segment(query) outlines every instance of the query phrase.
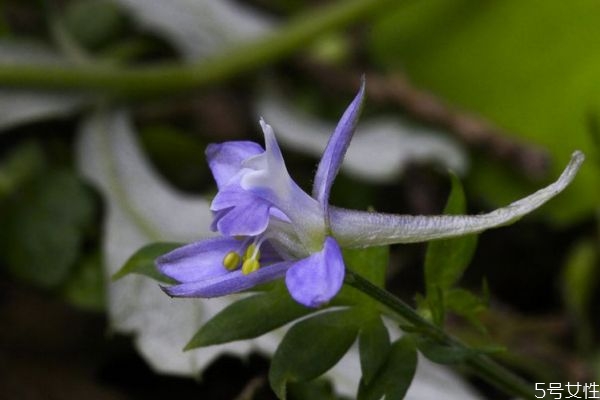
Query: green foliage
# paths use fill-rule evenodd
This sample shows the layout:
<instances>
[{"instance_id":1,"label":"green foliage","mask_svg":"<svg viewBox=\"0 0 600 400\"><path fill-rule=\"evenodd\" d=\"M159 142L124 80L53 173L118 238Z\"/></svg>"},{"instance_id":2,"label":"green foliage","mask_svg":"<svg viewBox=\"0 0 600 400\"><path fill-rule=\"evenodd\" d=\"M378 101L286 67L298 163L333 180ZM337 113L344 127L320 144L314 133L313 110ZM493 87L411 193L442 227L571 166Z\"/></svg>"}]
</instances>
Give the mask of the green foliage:
<instances>
[{"instance_id":1,"label":"green foliage","mask_svg":"<svg viewBox=\"0 0 600 400\"><path fill-rule=\"evenodd\" d=\"M388 353L386 353L387 359L380 372L370 383L365 381L364 376L360 383L357 400L380 400L384 395L386 400L398 400L403 399L413 379L417 364L417 354L414 342L410 336L406 335L392 344Z\"/></svg>"},{"instance_id":2,"label":"green foliage","mask_svg":"<svg viewBox=\"0 0 600 400\"><path fill-rule=\"evenodd\" d=\"M83 309L95 311L104 311L106 302L104 286L105 287L103 268L101 257L97 252L80 261L61 289L61 292L64 298L71 303Z\"/></svg>"},{"instance_id":3,"label":"green foliage","mask_svg":"<svg viewBox=\"0 0 600 400\"><path fill-rule=\"evenodd\" d=\"M77 260L85 231L92 222L94 202L90 192L73 173L61 170L53 170L34 178L23 184L5 201L1 218L3 228L0 232L0 242L1 256L14 276L24 281L47 288L56 287L68 277Z\"/></svg>"},{"instance_id":4,"label":"green foliage","mask_svg":"<svg viewBox=\"0 0 600 400\"><path fill-rule=\"evenodd\" d=\"M579 328L577 332L577 339L580 350L587 351L592 344L592 322L590 318L590 308L594 293L599 284L598 271L600 260L598 244L593 239L579 242L573 248L568 256L567 260L564 267L562 283L563 283L563 298L568 310L573 316Z\"/></svg>"},{"instance_id":5,"label":"green foliage","mask_svg":"<svg viewBox=\"0 0 600 400\"><path fill-rule=\"evenodd\" d=\"M284 325L313 311L298 304L290 297L284 285L279 286L269 291L240 300L230 305L221 311L204 325L200 329L185 347L186 350L239 340L254 338Z\"/></svg>"},{"instance_id":6,"label":"green foliage","mask_svg":"<svg viewBox=\"0 0 600 400\"><path fill-rule=\"evenodd\" d=\"M328 380L322 379L318 379L310 382L293 382L288 384L287 396L291 400L334 400L341 399L336 395L332 386Z\"/></svg>"},{"instance_id":7,"label":"green foliage","mask_svg":"<svg viewBox=\"0 0 600 400\"><path fill-rule=\"evenodd\" d=\"M356 272L376 285L380 287L384 287L385 273L389 264L389 246L379 246L360 249L343 249L343 255L346 268ZM350 305L357 305L363 307L376 307L374 301L370 298L352 287L344 286L340 292L333 300L333 304Z\"/></svg>"},{"instance_id":8,"label":"green foliage","mask_svg":"<svg viewBox=\"0 0 600 400\"><path fill-rule=\"evenodd\" d=\"M120 279L129 274L139 274L144 275L161 282L166 283L175 283L175 281L159 273L154 262L156 258L182 245L178 243L152 243L141 248L128 259L121 269L112 276L113 281Z\"/></svg>"},{"instance_id":9,"label":"green foliage","mask_svg":"<svg viewBox=\"0 0 600 400\"><path fill-rule=\"evenodd\" d=\"M306 381L314 379L327 371L340 360L355 340L359 329L360 319L354 309L347 309L337 311L325 312L303 320L292 326L285 336L274 354L269 373L269 380L272 388L280 399L285 399L288 382Z\"/></svg>"},{"instance_id":10,"label":"green foliage","mask_svg":"<svg viewBox=\"0 0 600 400\"><path fill-rule=\"evenodd\" d=\"M369 385L380 370L387 358L390 348L390 340L388 330L379 316L366 320L361 329L359 335L359 349L362 375L362 379L366 385Z\"/></svg>"},{"instance_id":11,"label":"green foliage","mask_svg":"<svg viewBox=\"0 0 600 400\"><path fill-rule=\"evenodd\" d=\"M420 352L431 361L441 364L453 364L464 363L468 360L480 355L486 355L505 351L504 347L491 345L486 347L475 348L462 346L455 344L442 344L423 336L416 338L417 346Z\"/></svg>"},{"instance_id":12,"label":"green foliage","mask_svg":"<svg viewBox=\"0 0 600 400\"><path fill-rule=\"evenodd\" d=\"M600 29L596 17L600 11L600 2L585 0L573 4L560 1L519 1L485 2L432 0L425 2L404 2L379 21L372 31L370 51L381 67L391 70L401 67L419 87L434 91L448 102L484 116L509 133L549 150L552 158L552 175L556 176L566 163L571 152L578 148L588 154L593 143L588 133L587 113L598 108L600 98L598 89L600 56L593 51ZM474 193L483 195L488 201L505 204L538 187L519 179L519 173L510 173L507 168L485 159L475 159L469 178L470 187ZM600 170L590 163L584 166L573 185L541 211L558 222L567 222L591 212L600 201ZM564 26L572 27L566 33Z\"/></svg>"},{"instance_id":13,"label":"green foliage","mask_svg":"<svg viewBox=\"0 0 600 400\"><path fill-rule=\"evenodd\" d=\"M124 18L118 6L112 2L104 0L80 0L68 3L64 17L64 22L66 27L79 43L88 48L96 48L106 43L124 29Z\"/></svg>"},{"instance_id":14,"label":"green foliage","mask_svg":"<svg viewBox=\"0 0 600 400\"><path fill-rule=\"evenodd\" d=\"M21 144L11 151L2 162L0 166L0 200L9 195L19 188L24 183L31 179L41 171L44 161L44 157L38 142L28 141Z\"/></svg>"},{"instance_id":15,"label":"green foliage","mask_svg":"<svg viewBox=\"0 0 600 400\"><path fill-rule=\"evenodd\" d=\"M204 153L206 144L180 130L168 125L155 125L144 127L140 133L140 138L149 156L157 166L160 171L165 174L169 181L183 189L197 189L200 184L212 180L206 164L201 158Z\"/></svg>"}]
</instances>

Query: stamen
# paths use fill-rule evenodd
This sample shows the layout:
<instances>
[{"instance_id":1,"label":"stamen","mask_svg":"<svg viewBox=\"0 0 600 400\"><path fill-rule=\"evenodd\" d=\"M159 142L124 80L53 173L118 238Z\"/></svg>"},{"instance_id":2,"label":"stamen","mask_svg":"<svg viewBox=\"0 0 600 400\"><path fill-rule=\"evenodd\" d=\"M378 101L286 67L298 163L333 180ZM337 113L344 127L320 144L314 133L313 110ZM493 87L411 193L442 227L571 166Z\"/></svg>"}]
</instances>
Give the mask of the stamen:
<instances>
[{"instance_id":1,"label":"stamen","mask_svg":"<svg viewBox=\"0 0 600 400\"><path fill-rule=\"evenodd\" d=\"M260 258L260 252L259 250L260 246L260 242L257 244L256 242L249 245L246 250L243 257L243 260L258 259Z\"/></svg>"},{"instance_id":2,"label":"stamen","mask_svg":"<svg viewBox=\"0 0 600 400\"><path fill-rule=\"evenodd\" d=\"M247 275L258 270L260 268L260 264L258 260L254 258L252 258L244 261L242 265L242 274Z\"/></svg>"},{"instance_id":3,"label":"stamen","mask_svg":"<svg viewBox=\"0 0 600 400\"><path fill-rule=\"evenodd\" d=\"M241 257L240 256L237 252L231 251L230 252L226 254L223 260L223 265L227 270L232 271L238 268L241 261Z\"/></svg>"}]
</instances>

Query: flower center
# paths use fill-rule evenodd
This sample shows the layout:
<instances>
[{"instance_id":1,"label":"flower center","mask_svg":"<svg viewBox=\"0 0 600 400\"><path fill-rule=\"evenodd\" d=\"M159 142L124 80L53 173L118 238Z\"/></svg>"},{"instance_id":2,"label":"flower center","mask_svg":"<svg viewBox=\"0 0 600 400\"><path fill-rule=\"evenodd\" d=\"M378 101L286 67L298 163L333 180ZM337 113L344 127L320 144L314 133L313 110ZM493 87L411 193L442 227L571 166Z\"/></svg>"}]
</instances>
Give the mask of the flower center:
<instances>
[{"instance_id":1,"label":"flower center","mask_svg":"<svg viewBox=\"0 0 600 400\"><path fill-rule=\"evenodd\" d=\"M249 240L244 241L239 252L235 251L231 251L224 256L222 264L228 271L233 271L239 268L241 263L242 274L247 275L260 269L260 247L266 238L265 235L261 235L254 238L250 244L246 246L248 242ZM244 247L247 246L242 256L240 255L241 251Z\"/></svg>"}]
</instances>

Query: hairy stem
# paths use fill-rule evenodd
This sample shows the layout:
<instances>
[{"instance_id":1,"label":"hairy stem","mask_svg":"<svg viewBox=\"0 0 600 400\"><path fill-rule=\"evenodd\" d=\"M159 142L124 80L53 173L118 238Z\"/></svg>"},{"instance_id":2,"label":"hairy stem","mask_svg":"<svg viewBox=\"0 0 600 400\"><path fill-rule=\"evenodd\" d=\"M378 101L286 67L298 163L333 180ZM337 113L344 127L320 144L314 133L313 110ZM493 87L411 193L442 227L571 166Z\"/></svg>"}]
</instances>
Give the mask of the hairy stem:
<instances>
[{"instance_id":1,"label":"hairy stem","mask_svg":"<svg viewBox=\"0 0 600 400\"><path fill-rule=\"evenodd\" d=\"M326 32L343 27L358 20L366 18L396 3L392 0L341 0L332 5L318 8L298 17L279 29L252 42L226 49L222 53L198 63L190 65L175 64L128 68L106 65L28 65L16 64L0 65L0 85L15 87L29 87L49 89L64 89L92 91L130 97L177 93L221 82L238 74L252 70L280 59L309 44L316 38Z\"/></svg>"},{"instance_id":2,"label":"hairy stem","mask_svg":"<svg viewBox=\"0 0 600 400\"><path fill-rule=\"evenodd\" d=\"M409 306L401 300L357 274L347 269L345 282L372 298L387 308L394 316L399 317L404 322L408 322L422 333L439 344L465 349L467 354L470 349L465 345L425 319ZM465 364L477 375L508 394L528 399L536 399L533 386L509 370L485 355L474 352L472 356L467 356Z\"/></svg>"}]
</instances>

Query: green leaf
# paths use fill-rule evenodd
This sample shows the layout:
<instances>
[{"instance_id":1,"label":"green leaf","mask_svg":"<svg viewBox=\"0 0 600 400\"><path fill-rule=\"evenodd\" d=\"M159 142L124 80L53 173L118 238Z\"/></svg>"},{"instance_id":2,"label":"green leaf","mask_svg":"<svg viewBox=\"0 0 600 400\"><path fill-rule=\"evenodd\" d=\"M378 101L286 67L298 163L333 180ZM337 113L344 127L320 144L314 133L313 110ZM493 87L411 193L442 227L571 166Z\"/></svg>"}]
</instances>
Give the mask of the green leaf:
<instances>
[{"instance_id":1,"label":"green leaf","mask_svg":"<svg viewBox=\"0 0 600 400\"><path fill-rule=\"evenodd\" d=\"M430 360L436 363L443 364L456 364L465 362L468 359L475 356L492 354L506 351L505 347L492 344L488 344L476 347L462 347L451 345L438 343L426 337L417 337L416 342L418 348L421 353Z\"/></svg>"},{"instance_id":2,"label":"green leaf","mask_svg":"<svg viewBox=\"0 0 600 400\"><path fill-rule=\"evenodd\" d=\"M435 342L425 337L419 337L416 342L419 350L423 355L433 362L441 364L452 364L461 363L470 357L477 355L478 351L470 348L466 348L442 344Z\"/></svg>"},{"instance_id":3,"label":"green leaf","mask_svg":"<svg viewBox=\"0 0 600 400\"><path fill-rule=\"evenodd\" d=\"M357 315L355 308L337 311L325 312L301 321L292 326L283 339L273 357L269 373L269 379L271 387L280 399L285 399L288 382L308 381L316 378L324 373L337 363L350 347L355 340L357 335L361 317Z\"/></svg>"},{"instance_id":4,"label":"green leaf","mask_svg":"<svg viewBox=\"0 0 600 400\"><path fill-rule=\"evenodd\" d=\"M290 297L286 288L278 288L271 291L255 295L235 302L224 309L202 326L186 346L185 350L239 340L254 338L271 331L315 310L301 306Z\"/></svg>"},{"instance_id":5,"label":"green leaf","mask_svg":"<svg viewBox=\"0 0 600 400\"><path fill-rule=\"evenodd\" d=\"M112 280L115 281L129 274L139 274L144 275L161 282L168 283L175 283L177 282L159 273L155 265L155 259L160 256L182 245L178 243L164 243L160 242L147 245L135 252L126 262L121 269L112 276Z\"/></svg>"},{"instance_id":6,"label":"green leaf","mask_svg":"<svg viewBox=\"0 0 600 400\"><path fill-rule=\"evenodd\" d=\"M83 45L90 48L96 48L113 38L124 29L124 19L117 5L110 1L100 0L81 0L68 3L64 18L66 27L75 38Z\"/></svg>"},{"instance_id":7,"label":"green leaf","mask_svg":"<svg viewBox=\"0 0 600 400\"><path fill-rule=\"evenodd\" d=\"M350 269L380 287L384 287L385 276L389 263L389 246L379 246L360 249L343 249L343 255L346 268ZM333 305L359 305L362 307L374 306L376 303L369 297L354 288L345 285L332 302Z\"/></svg>"},{"instance_id":8,"label":"green leaf","mask_svg":"<svg viewBox=\"0 0 600 400\"><path fill-rule=\"evenodd\" d=\"M40 145L34 141L28 141L21 144L9 153L0 165L0 200L14 192L23 184L34 177L35 175L39 174L43 167L44 161L44 156Z\"/></svg>"},{"instance_id":9,"label":"green leaf","mask_svg":"<svg viewBox=\"0 0 600 400\"><path fill-rule=\"evenodd\" d=\"M291 400L304 400L308 399L313 400L336 400L340 398L336 395L332 385L327 379L318 379L310 382L293 382L288 384L288 398Z\"/></svg>"},{"instance_id":10,"label":"green leaf","mask_svg":"<svg viewBox=\"0 0 600 400\"><path fill-rule=\"evenodd\" d=\"M64 285L61 291L65 299L76 306L86 310L97 311L104 311L106 303L106 298L103 268L100 254L95 253L86 258L78 265Z\"/></svg>"},{"instance_id":11,"label":"green leaf","mask_svg":"<svg viewBox=\"0 0 600 400\"><path fill-rule=\"evenodd\" d=\"M48 172L25 183L5 203L1 218L0 243L0 252L12 274L19 279L37 285L48 288L55 287L65 281L74 266L78 256L85 231L91 224L95 204L90 192L76 176L70 172L57 170Z\"/></svg>"},{"instance_id":12,"label":"green leaf","mask_svg":"<svg viewBox=\"0 0 600 400\"><path fill-rule=\"evenodd\" d=\"M388 331L380 317L378 316L368 320L361 328L359 335L359 347L362 377L363 381L368 385L386 360L390 347L390 340Z\"/></svg>"},{"instance_id":13,"label":"green leaf","mask_svg":"<svg viewBox=\"0 0 600 400\"><path fill-rule=\"evenodd\" d=\"M392 344L388 354L386 362L379 372L374 378L372 382L368 384L363 380L360 382L357 399L361 400L380 400L384 395L386 400L398 400L403 399L411 383L414 376L417 364L417 354L413 340L408 334Z\"/></svg>"},{"instance_id":14,"label":"green leaf","mask_svg":"<svg viewBox=\"0 0 600 400\"><path fill-rule=\"evenodd\" d=\"M469 320L474 326L485 332L485 328L479 319L480 314L487 309L487 304L486 300L479 297L467 290L457 288L446 292L445 303L446 307L453 312Z\"/></svg>"}]
</instances>

